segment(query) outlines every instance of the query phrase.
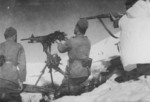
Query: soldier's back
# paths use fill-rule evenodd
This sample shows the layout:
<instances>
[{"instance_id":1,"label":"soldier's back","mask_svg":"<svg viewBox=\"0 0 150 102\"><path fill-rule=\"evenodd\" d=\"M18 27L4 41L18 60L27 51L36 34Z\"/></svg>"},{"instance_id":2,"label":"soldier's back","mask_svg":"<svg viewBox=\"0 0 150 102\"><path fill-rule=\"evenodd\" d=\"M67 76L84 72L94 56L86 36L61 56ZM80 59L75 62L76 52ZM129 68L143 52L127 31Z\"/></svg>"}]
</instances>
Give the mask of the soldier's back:
<instances>
[{"instance_id":1,"label":"soldier's back","mask_svg":"<svg viewBox=\"0 0 150 102\"><path fill-rule=\"evenodd\" d=\"M68 53L70 58L75 59L82 59L88 57L90 52L91 46L91 44L89 40L86 36L78 36L80 37L75 37L70 39L70 43L71 49Z\"/></svg>"}]
</instances>

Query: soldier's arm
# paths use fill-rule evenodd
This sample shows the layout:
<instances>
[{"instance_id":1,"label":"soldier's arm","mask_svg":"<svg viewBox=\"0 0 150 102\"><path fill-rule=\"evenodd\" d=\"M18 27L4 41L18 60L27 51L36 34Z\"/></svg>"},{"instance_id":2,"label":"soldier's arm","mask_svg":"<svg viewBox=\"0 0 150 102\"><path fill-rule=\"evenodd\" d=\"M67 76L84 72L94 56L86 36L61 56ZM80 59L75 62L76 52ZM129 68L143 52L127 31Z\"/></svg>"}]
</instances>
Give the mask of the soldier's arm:
<instances>
[{"instance_id":1,"label":"soldier's arm","mask_svg":"<svg viewBox=\"0 0 150 102\"><path fill-rule=\"evenodd\" d=\"M119 19L118 19L114 21L113 24L114 28L119 28Z\"/></svg>"},{"instance_id":2,"label":"soldier's arm","mask_svg":"<svg viewBox=\"0 0 150 102\"><path fill-rule=\"evenodd\" d=\"M21 46L19 50L18 57L18 61L19 73L19 77L21 82L24 82L26 79L26 61L25 52L23 46Z\"/></svg>"},{"instance_id":3,"label":"soldier's arm","mask_svg":"<svg viewBox=\"0 0 150 102\"><path fill-rule=\"evenodd\" d=\"M58 47L57 47L59 52L62 53L64 53L70 50L70 39L68 40L64 43L58 43Z\"/></svg>"}]
</instances>

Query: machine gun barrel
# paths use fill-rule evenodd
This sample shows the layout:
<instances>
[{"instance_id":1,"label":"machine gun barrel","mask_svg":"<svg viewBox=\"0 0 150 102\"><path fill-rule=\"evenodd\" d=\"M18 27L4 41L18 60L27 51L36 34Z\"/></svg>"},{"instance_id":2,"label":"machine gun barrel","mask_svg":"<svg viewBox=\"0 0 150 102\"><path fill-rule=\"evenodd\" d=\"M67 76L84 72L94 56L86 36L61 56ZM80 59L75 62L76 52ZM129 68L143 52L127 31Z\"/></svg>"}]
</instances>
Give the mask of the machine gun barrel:
<instances>
[{"instance_id":1,"label":"machine gun barrel","mask_svg":"<svg viewBox=\"0 0 150 102\"><path fill-rule=\"evenodd\" d=\"M27 43L40 42L44 41L47 37L48 36L40 36L34 37L33 33L31 36L32 37L21 39L21 41L27 41L25 40L30 41Z\"/></svg>"}]
</instances>

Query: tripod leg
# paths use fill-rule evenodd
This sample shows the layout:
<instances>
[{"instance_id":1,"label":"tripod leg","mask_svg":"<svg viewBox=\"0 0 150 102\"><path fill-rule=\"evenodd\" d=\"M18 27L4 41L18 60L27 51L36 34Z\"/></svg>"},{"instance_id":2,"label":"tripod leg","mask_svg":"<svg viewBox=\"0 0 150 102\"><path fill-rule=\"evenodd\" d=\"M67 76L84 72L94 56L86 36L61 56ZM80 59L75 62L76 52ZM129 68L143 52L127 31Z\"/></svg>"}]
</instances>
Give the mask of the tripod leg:
<instances>
[{"instance_id":1,"label":"tripod leg","mask_svg":"<svg viewBox=\"0 0 150 102\"><path fill-rule=\"evenodd\" d=\"M55 88L53 79L52 68L50 68L50 75L52 84L52 88L56 89Z\"/></svg>"},{"instance_id":2,"label":"tripod leg","mask_svg":"<svg viewBox=\"0 0 150 102\"><path fill-rule=\"evenodd\" d=\"M70 82L69 78L67 78L67 82L68 92L70 93L71 92L70 87Z\"/></svg>"},{"instance_id":3,"label":"tripod leg","mask_svg":"<svg viewBox=\"0 0 150 102\"><path fill-rule=\"evenodd\" d=\"M46 64L41 72L42 72L39 77L35 84L36 87L38 83L44 73L47 66L47 64Z\"/></svg>"}]
</instances>

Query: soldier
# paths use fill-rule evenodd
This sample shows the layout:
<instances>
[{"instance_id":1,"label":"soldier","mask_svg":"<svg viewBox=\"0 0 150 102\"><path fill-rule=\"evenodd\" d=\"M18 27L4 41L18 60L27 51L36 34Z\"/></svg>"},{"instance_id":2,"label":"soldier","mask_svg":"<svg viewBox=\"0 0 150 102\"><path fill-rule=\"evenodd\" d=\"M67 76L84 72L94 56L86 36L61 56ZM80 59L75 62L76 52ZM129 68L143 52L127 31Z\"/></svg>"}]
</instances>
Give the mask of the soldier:
<instances>
[{"instance_id":1,"label":"soldier","mask_svg":"<svg viewBox=\"0 0 150 102\"><path fill-rule=\"evenodd\" d=\"M17 43L17 30L15 28L11 27L10 27L6 29L4 33L4 38L5 36L6 41L0 44L0 55L3 55L5 59L5 61L2 65L1 63L0 70L0 102L21 102L20 90L23 88L23 83L26 79L26 63L25 52L23 46L21 44Z\"/></svg>"},{"instance_id":2,"label":"soldier","mask_svg":"<svg viewBox=\"0 0 150 102\"><path fill-rule=\"evenodd\" d=\"M148 46L150 46L150 38L149 34L150 30L149 29L150 24L149 13L147 12L150 12L149 5L150 4L149 0L126 0L126 10L127 8L126 15L125 15L120 19L119 20L119 26L121 30L120 33L120 53L122 64L123 62L124 69L126 72L124 73L119 77L115 79L116 81L121 82L127 81L130 80L138 80L139 77L143 75L148 76L146 75L150 75L150 57L148 56L150 51Z\"/></svg>"},{"instance_id":3,"label":"soldier","mask_svg":"<svg viewBox=\"0 0 150 102\"><path fill-rule=\"evenodd\" d=\"M90 50L91 48L91 44L87 36L85 36L85 33L88 27L88 23L86 19L80 19L77 23L75 27L74 32L75 36L67 40L64 44L60 43L58 45L58 49L60 53L63 53L68 52L69 59L68 64L66 70L67 75L68 73L69 80L66 78L63 79L61 87L62 86L68 86L66 85L73 86L77 86L84 82L89 76L90 72L89 70L91 62L90 58L89 57ZM76 94L76 92L72 92L72 94Z\"/></svg>"}]
</instances>

